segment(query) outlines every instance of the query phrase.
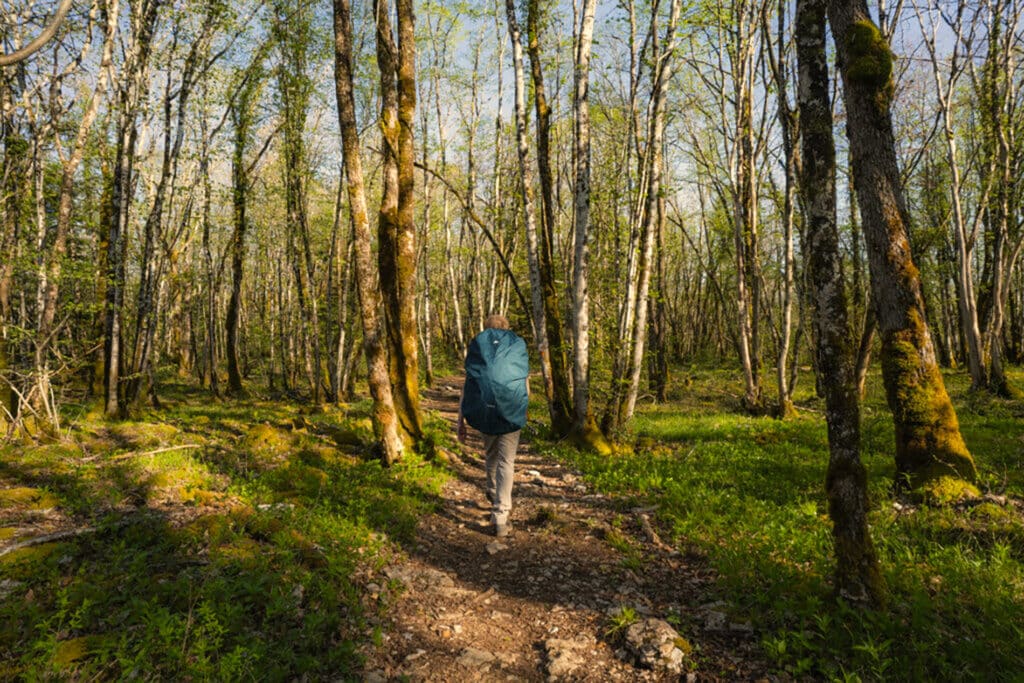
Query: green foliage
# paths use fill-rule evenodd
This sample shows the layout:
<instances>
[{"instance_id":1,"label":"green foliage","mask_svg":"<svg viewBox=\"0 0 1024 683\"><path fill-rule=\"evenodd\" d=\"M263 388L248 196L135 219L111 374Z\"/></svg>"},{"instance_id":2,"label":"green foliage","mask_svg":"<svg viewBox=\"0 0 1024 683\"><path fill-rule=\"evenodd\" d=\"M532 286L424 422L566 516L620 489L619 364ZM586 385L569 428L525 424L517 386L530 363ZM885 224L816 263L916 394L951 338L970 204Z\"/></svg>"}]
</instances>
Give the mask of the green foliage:
<instances>
[{"instance_id":1,"label":"green foliage","mask_svg":"<svg viewBox=\"0 0 1024 683\"><path fill-rule=\"evenodd\" d=\"M865 611L831 597L832 543L824 487L827 458L827 438L820 402L807 387L795 397L800 416L787 422L742 416L724 392L740 393L740 379L717 372L690 373L692 385L679 392L684 402L642 410L634 425L639 437L636 455L603 456L555 446L555 454L580 468L599 490L631 498L637 505L658 506L661 522L674 530L675 544L705 553L719 574L715 591L760 632L763 651L780 671L792 676L844 680L883 680L898 677L910 680L1011 680L1024 664L1024 521L1015 507L993 503L955 507L895 507L891 500L894 436L879 377L872 374L864 414L863 457L869 473L870 523L891 597L887 611ZM1024 498L1020 461L1019 421L1024 412L1021 402L971 395L964 375L949 375L944 379L959 412L964 437L978 455L980 488ZM1010 381L1022 381L1018 370Z\"/></svg>"},{"instance_id":2,"label":"green foliage","mask_svg":"<svg viewBox=\"0 0 1024 683\"><path fill-rule=\"evenodd\" d=\"M255 401L213 403L171 387L171 410L132 423L106 424L83 421L77 430L90 455L75 447L0 449L0 483L20 505L35 505L45 498L60 511L79 513L94 531L63 542L35 546L0 557L0 575L16 583L0 599L0 677L30 679L267 680L356 678L360 665L358 650L378 633L379 606L361 601L360 573L386 564L394 542L411 540L419 515L432 508L444 476L439 469L413 456L387 470L355 449L339 450L330 434L365 421L368 404L304 416L291 406ZM148 454L178 445L198 446ZM29 487L46 481L46 491ZM126 515L125 505L142 508Z\"/></svg>"},{"instance_id":3,"label":"green foliage","mask_svg":"<svg viewBox=\"0 0 1024 683\"><path fill-rule=\"evenodd\" d=\"M639 616L635 610L628 606L621 606L615 609L609 618L607 626L605 630L605 636L611 640L616 640L622 637L628 628L639 620Z\"/></svg>"}]
</instances>

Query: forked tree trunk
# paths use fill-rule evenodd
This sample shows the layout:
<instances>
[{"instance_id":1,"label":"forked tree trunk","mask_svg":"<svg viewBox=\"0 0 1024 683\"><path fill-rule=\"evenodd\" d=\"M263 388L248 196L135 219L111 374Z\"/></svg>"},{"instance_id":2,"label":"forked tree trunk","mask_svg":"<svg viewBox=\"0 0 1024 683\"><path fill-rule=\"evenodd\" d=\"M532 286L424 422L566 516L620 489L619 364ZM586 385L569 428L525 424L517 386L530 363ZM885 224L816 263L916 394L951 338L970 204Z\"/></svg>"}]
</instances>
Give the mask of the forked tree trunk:
<instances>
[{"instance_id":1,"label":"forked tree trunk","mask_svg":"<svg viewBox=\"0 0 1024 683\"><path fill-rule=\"evenodd\" d=\"M885 38L871 19L865 0L830 0L829 11L843 80L853 169L869 257L873 299L882 346L881 361L888 402L895 422L897 483L918 489L944 478L966 482L976 479L975 465L961 435L956 414L943 383L925 317L919 272L912 262L908 234L909 221L896 158L890 110L893 93L893 55ZM943 496L956 494L954 485L943 491ZM961 486L962 491L974 490Z\"/></svg>"},{"instance_id":2,"label":"forked tree trunk","mask_svg":"<svg viewBox=\"0 0 1024 683\"><path fill-rule=\"evenodd\" d=\"M633 417L638 394L648 329L649 294L657 235L661 231L660 221L664 220L658 205L662 197L662 183L664 172L663 152L668 88L672 76L676 26L681 13L681 0L672 0L668 24L664 38L658 39L657 32L656 13L652 17L651 37L655 40L652 94L653 102L648 129L647 182L642 233L642 246L636 290L637 311L635 325L631 331L632 337L627 389L624 400L619 407L618 423L622 425Z\"/></svg>"},{"instance_id":3,"label":"forked tree trunk","mask_svg":"<svg viewBox=\"0 0 1024 683\"><path fill-rule=\"evenodd\" d=\"M825 34L826 0L796 0L796 30L799 65L799 107L801 120L803 161L802 186L806 210L806 250L817 342L817 366L825 392L830 457L826 482L836 559L835 592L848 599L878 604L884 600L884 585L867 522L868 499L866 471L860 459L860 401L857 389L849 314L836 219L835 158Z\"/></svg>"},{"instance_id":4,"label":"forked tree trunk","mask_svg":"<svg viewBox=\"0 0 1024 683\"><path fill-rule=\"evenodd\" d=\"M335 72L336 93L350 212L354 235L355 273L364 338L364 346L368 367L368 382L374 404L373 417L375 436L380 448L382 461L388 466L401 458L403 447L393 402L386 353L379 316L381 301L375 284L370 231L360 151L360 143L356 117L352 57L352 24L349 0L334 0Z\"/></svg>"},{"instance_id":5,"label":"forked tree trunk","mask_svg":"<svg viewBox=\"0 0 1024 683\"><path fill-rule=\"evenodd\" d=\"M755 60L754 25L749 3L739 3L734 10L736 45L731 49L732 77L737 89L735 97L735 149L732 155L730 172L732 187L733 215L733 242L735 255L737 332L736 345L744 377L744 407L749 413L757 414L763 411L763 399L760 384L760 355L759 332L760 300L760 276L758 226L757 163L755 152L753 109Z\"/></svg>"},{"instance_id":6,"label":"forked tree trunk","mask_svg":"<svg viewBox=\"0 0 1024 683\"><path fill-rule=\"evenodd\" d=\"M414 160L413 133L416 98L415 83L415 53L412 0L397 0L398 42L396 46L392 33L387 0L375 0L377 51L381 90L381 129L383 140L383 192L378 219L379 265L386 312L385 321L390 362L389 369L395 410L404 438L415 445L423 436L419 402L418 336L415 311L416 259L414 215Z\"/></svg>"},{"instance_id":7,"label":"forked tree trunk","mask_svg":"<svg viewBox=\"0 0 1024 683\"><path fill-rule=\"evenodd\" d=\"M107 326L112 336L105 340L105 349L119 348L124 341L112 338L115 331L120 335L125 281L125 262L129 219L135 183L134 168L138 135L137 118L148 87L148 64L152 49L152 41L162 0L148 0L132 8L130 21L131 35L123 68L118 99L117 148L113 173L107 258L110 265L107 298ZM160 208L156 207L145 221L140 268L141 276L137 294L134 344L131 350L130 378L126 383L115 365L105 362L107 405L107 414L113 416L112 407L115 402L120 404L119 412L123 414L134 400L143 382L148 356L143 350L149 348L149 316L153 313L156 284L152 269L156 238L154 231L159 230ZM165 125L170 126L170 121L165 119Z\"/></svg>"},{"instance_id":8,"label":"forked tree trunk","mask_svg":"<svg viewBox=\"0 0 1024 683\"><path fill-rule=\"evenodd\" d=\"M766 13L764 17L765 51L768 57L774 82L776 86L777 116L781 130L785 175L785 185L783 203L784 258L782 304L782 316L776 366L776 373L778 392L776 411L778 419L785 419L796 413L792 401L793 384L790 380L790 357L792 346L792 332L795 277L794 238L795 216L796 210L794 197L798 182L797 176L800 159L797 147L797 140L799 136L799 119L789 103L791 67L787 55L787 24L786 20L787 2L778 4L777 19L776 44L773 46ZM792 368L794 373L798 363L793 363Z\"/></svg>"}]
</instances>

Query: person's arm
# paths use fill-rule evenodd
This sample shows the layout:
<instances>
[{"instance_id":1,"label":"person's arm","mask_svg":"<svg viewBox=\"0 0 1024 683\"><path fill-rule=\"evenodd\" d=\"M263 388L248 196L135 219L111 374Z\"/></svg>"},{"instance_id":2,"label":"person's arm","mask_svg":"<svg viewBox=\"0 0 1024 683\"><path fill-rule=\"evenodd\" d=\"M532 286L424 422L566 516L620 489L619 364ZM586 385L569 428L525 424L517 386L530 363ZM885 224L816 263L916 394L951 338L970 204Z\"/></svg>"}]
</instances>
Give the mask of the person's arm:
<instances>
[{"instance_id":1,"label":"person's arm","mask_svg":"<svg viewBox=\"0 0 1024 683\"><path fill-rule=\"evenodd\" d=\"M464 418L462 407L462 400L464 393L464 386L463 391L460 395L459 406L459 410L457 424L457 439L459 443L465 443L466 441L468 432Z\"/></svg>"}]
</instances>

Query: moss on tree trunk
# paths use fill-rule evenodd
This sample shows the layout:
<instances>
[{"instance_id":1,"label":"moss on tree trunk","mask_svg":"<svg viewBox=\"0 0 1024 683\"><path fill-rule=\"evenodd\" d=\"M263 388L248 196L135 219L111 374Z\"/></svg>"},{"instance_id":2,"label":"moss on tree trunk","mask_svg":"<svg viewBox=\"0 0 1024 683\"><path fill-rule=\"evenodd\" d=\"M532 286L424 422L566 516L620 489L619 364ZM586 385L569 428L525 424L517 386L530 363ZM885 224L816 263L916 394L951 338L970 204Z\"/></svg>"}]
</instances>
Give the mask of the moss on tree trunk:
<instances>
[{"instance_id":1,"label":"moss on tree trunk","mask_svg":"<svg viewBox=\"0 0 1024 683\"><path fill-rule=\"evenodd\" d=\"M920 275L910 256L909 217L897 163L890 110L893 93L893 56L885 37L871 20L865 0L830 1L829 14L837 46L839 67L843 77L854 182L861 210L864 237L868 250L874 308L882 345L881 360L888 401L895 425L898 486L907 486L930 497L946 500L975 492L970 483L976 476L974 461L961 436L956 415L939 371L925 318ZM942 490L939 496L932 495L937 487Z\"/></svg>"}]
</instances>

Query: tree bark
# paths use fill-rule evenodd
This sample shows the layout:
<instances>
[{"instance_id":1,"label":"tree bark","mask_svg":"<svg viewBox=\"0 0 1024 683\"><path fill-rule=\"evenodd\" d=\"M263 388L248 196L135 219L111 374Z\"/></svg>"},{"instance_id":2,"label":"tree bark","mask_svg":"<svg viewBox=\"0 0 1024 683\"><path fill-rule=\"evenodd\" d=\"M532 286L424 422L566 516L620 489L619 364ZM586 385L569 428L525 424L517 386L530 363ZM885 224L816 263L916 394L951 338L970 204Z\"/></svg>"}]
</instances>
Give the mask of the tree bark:
<instances>
[{"instance_id":1,"label":"tree bark","mask_svg":"<svg viewBox=\"0 0 1024 683\"><path fill-rule=\"evenodd\" d=\"M533 176L526 131L526 89L523 60L523 52L520 27L516 17L514 0L505 0L509 34L512 45L515 89L515 109L517 152L520 175L523 191L523 207L525 223L527 255L531 294L533 334L540 360L542 378L553 432L563 431L555 426L563 427L563 408L559 406L550 354L538 242L538 234L533 189Z\"/></svg>"},{"instance_id":2,"label":"tree bark","mask_svg":"<svg viewBox=\"0 0 1024 683\"><path fill-rule=\"evenodd\" d=\"M888 401L895 422L897 483L916 490L938 484L940 479L968 482L976 479L975 463L962 438L956 414L943 383L925 318L919 273L912 261L907 227L909 220L897 164L890 109L893 92L893 55L885 38L871 20L865 0L829 1L829 11L843 79L853 171L869 256L873 299L882 347L881 360Z\"/></svg>"},{"instance_id":3,"label":"tree bark","mask_svg":"<svg viewBox=\"0 0 1024 683\"><path fill-rule=\"evenodd\" d=\"M397 0L398 45L394 42L389 14L389 3L385 0L375 0L377 54L381 88L381 115L380 124L383 140L383 192L378 219L379 265L386 313L385 322L390 362L389 368L395 409L404 438L412 444L419 443L423 436L419 402L418 334L416 326L415 297L416 256L414 214L414 160L413 131L416 99L415 84L415 53L412 0Z\"/></svg>"},{"instance_id":4,"label":"tree bark","mask_svg":"<svg viewBox=\"0 0 1024 683\"><path fill-rule=\"evenodd\" d=\"M118 93L117 140L111 187L106 259L108 263L104 344L105 354L104 364L105 412L110 417L124 414L127 403L121 374L122 358L122 309L124 294L126 241L135 183L134 168L138 135L137 118L148 87L148 66L156 24L163 0L148 0L131 9L131 33ZM135 344L138 351L147 321L146 312L151 309L153 289L149 271L154 245L153 226L155 213L159 215L159 207L147 218L141 267L142 275L138 295L136 334ZM130 383L136 386L141 382L141 368L132 365L133 377Z\"/></svg>"},{"instance_id":5,"label":"tree bark","mask_svg":"<svg viewBox=\"0 0 1024 683\"><path fill-rule=\"evenodd\" d=\"M364 350L367 360L370 392L374 402L373 421L375 434L384 464L389 466L400 458L404 447L393 402L385 347L378 312L382 304L375 284L370 231L354 98L352 55L352 24L349 0L334 0L335 72L336 93L351 219L354 234L355 274L364 338Z\"/></svg>"},{"instance_id":6,"label":"tree bark","mask_svg":"<svg viewBox=\"0 0 1024 683\"><path fill-rule=\"evenodd\" d=\"M787 56L786 42L787 38L786 3L779 3L777 13L776 47L772 45L766 13L764 19L765 44L776 89L777 115L782 135L785 178L783 205L784 255L781 329L777 355L776 370L778 393L776 410L778 419L786 419L795 413L792 399L793 385L789 380L795 277L794 238L795 216L796 211L794 195L797 190L800 156L796 145L799 137L799 117L789 104L790 82L790 66Z\"/></svg>"},{"instance_id":7,"label":"tree bark","mask_svg":"<svg viewBox=\"0 0 1024 683\"><path fill-rule=\"evenodd\" d=\"M847 599L879 605L884 599L884 584L867 522L868 499L866 471L860 459L860 400L857 388L849 313L836 218L835 181L835 157L825 34L826 0L797 0L796 13L799 72L799 109L801 118L803 163L802 188L806 210L807 259L817 341L817 365L825 392L830 457L826 482L836 561L834 580L836 593Z\"/></svg>"},{"instance_id":8,"label":"tree bark","mask_svg":"<svg viewBox=\"0 0 1024 683\"><path fill-rule=\"evenodd\" d=\"M234 133L234 146L232 160L232 187L233 229L231 241L232 287L227 309L225 325L228 378L228 392L236 396L244 393L239 361L239 335L241 300L245 261L245 240L248 229L248 196L251 182L246 157L251 138L255 100L263 77L261 60L263 55L259 54L243 74L235 100L230 104Z\"/></svg>"},{"instance_id":9,"label":"tree bark","mask_svg":"<svg viewBox=\"0 0 1024 683\"><path fill-rule=\"evenodd\" d=\"M591 144L589 98L589 71L596 6L596 0L583 0L578 29L575 33L574 90L574 242L573 289L573 335L575 342L573 370L573 432L579 444L585 448L606 452L611 452L590 412L590 352L589 345L590 323L589 260L591 181Z\"/></svg>"},{"instance_id":10,"label":"tree bark","mask_svg":"<svg viewBox=\"0 0 1024 683\"><path fill-rule=\"evenodd\" d=\"M18 417L18 395L13 377L9 374L16 350L12 328L15 324L15 315L11 300L14 277L17 247L20 238L22 219L21 191L28 176L28 142L20 135L12 118L4 115L2 123L4 148L2 181L3 197L3 219L0 241L0 320L0 387L7 388L0 396L0 416L12 421ZM3 90L0 100L4 112L8 112L9 95L6 84L0 83Z\"/></svg>"},{"instance_id":11,"label":"tree bark","mask_svg":"<svg viewBox=\"0 0 1024 683\"><path fill-rule=\"evenodd\" d=\"M647 182L642 233L642 244L636 289L637 308L635 325L631 331L632 339L627 389L624 400L619 408L619 424L625 424L634 414L639 387L648 329L649 294L657 235L661 229L662 214L659 210L659 203L662 197L662 183L664 172L663 154L668 85L672 76L676 26L681 13L681 0L672 0L665 36L659 40L657 33L656 14L652 15L651 37L655 41L654 60L655 68L652 74L652 104L648 131Z\"/></svg>"},{"instance_id":12,"label":"tree bark","mask_svg":"<svg viewBox=\"0 0 1024 683\"><path fill-rule=\"evenodd\" d=\"M48 356L55 332L54 326L57 309L61 273L72 221L75 176L83 156L88 135L98 112L100 101L104 98L108 83L118 25L119 0L108 0L105 10L105 34L96 85L86 104L70 154L62 163L57 217L53 240L45 257L44 276L40 284L43 295L36 336L36 346L37 398L45 403L49 390Z\"/></svg>"},{"instance_id":13,"label":"tree bark","mask_svg":"<svg viewBox=\"0 0 1024 683\"><path fill-rule=\"evenodd\" d=\"M556 226L556 202L551 164L551 109L547 99L540 42L541 7L539 0L527 0L527 49L530 59L536 120L537 163L542 212L538 235L538 251L540 284L545 313L546 333L553 388L553 399L549 404L553 433L561 435L567 434L573 424L573 403L566 341L564 337L562 315L555 278L553 243Z\"/></svg>"}]
</instances>

